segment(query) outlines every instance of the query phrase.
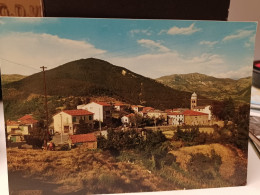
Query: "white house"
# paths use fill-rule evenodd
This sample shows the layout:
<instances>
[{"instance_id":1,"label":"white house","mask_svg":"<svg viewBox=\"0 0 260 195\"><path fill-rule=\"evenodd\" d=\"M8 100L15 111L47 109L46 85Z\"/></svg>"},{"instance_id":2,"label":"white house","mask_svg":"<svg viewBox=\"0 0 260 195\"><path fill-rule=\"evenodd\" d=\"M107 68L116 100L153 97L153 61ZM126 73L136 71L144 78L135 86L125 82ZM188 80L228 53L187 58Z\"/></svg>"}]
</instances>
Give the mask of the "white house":
<instances>
[{"instance_id":1,"label":"white house","mask_svg":"<svg viewBox=\"0 0 260 195\"><path fill-rule=\"evenodd\" d=\"M170 112L172 113L168 113L167 120L168 118L168 124L170 125L179 126L177 125L182 125L184 122L184 114L181 112Z\"/></svg>"},{"instance_id":2,"label":"white house","mask_svg":"<svg viewBox=\"0 0 260 195\"><path fill-rule=\"evenodd\" d=\"M86 110L79 109L77 110L65 110L60 112L53 116L54 126L54 132L56 132L65 134L69 134L71 135L75 134L79 124L84 123L85 125L86 123L89 128L93 128L93 113Z\"/></svg>"},{"instance_id":3,"label":"white house","mask_svg":"<svg viewBox=\"0 0 260 195\"><path fill-rule=\"evenodd\" d=\"M77 109L81 109L89 111L93 113L94 113L94 120L100 121L103 122L107 119L112 117L112 105L109 104L105 102L91 102L91 103L83 105L81 105L77 106Z\"/></svg>"},{"instance_id":4,"label":"white house","mask_svg":"<svg viewBox=\"0 0 260 195\"><path fill-rule=\"evenodd\" d=\"M130 114L123 116L121 119L122 124L127 125L125 124L130 124L130 119L131 115L133 117L136 115L134 113L130 113Z\"/></svg>"}]
</instances>

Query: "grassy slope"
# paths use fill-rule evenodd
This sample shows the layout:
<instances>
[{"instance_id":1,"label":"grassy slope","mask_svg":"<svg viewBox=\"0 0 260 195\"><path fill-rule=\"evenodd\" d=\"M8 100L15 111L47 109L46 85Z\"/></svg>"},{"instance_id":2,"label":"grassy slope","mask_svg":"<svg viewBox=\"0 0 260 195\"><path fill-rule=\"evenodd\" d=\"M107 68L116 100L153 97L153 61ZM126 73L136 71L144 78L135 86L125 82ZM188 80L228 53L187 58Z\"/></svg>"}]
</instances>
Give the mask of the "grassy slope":
<instances>
[{"instance_id":1,"label":"grassy slope","mask_svg":"<svg viewBox=\"0 0 260 195\"><path fill-rule=\"evenodd\" d=\"M2 84L2 85L6 85L5 84L13 82L18 81L26 77L26 76L16 74L12 74L8 75L7 74L3 74L2 76L1 74Z\"/></svg>"},{"instance_id":2,"label":"grassy slope","mask_svg":"<svg viewBox=\"0 0 260 195\"><path fill-rule=\"evenodd\" d=\"M8 162L9 174L14 180L10 182L10 191L26 190L21 185L27 178L34 181L39 180L36 189L45 191L44 186L49 185L54 187L51 193L78 193L80 194L105 193L140 192L145 191L172 190L176 188L170 184L163 181L163 179L150 173L142 166L125 162L116 162L114 158L108 153L87 151L84 147L82 147L69 151L53 151L55 152L36 150L30 150L8 149ZM17 184L16 180L20 177L21 182ZM31 186L31 190L35 188L35 186ZM15 177L19 172L20 176Z\"/></svg>"},{"instance_id":3,"label":"grassy slope","mask_svg":"<svg viewBox=\"0 0 260 195\"><path fill-rule=\"evenodd\" d=\"M247 165L247 160L245 156L241 151L230 145L212 144L208 145L201 145L189 147L183 147L176 151L169 152L175 156L176 156L176 162L180 164L180 166L183 170L187 171L188 169L187 165L190 160L192 155L200 153L205 155L211 157L212 154L212 150L214 150L216 154L220 156L221 158L222 163L219 169L219 173L221 178L223 178L222 182L219 183L222 185L245 185L246 183ZM214 182L211 184L216 185Z\"/></svg>"},{"instance_id":4,"label":"grassy slope","mask_svg":"<svg viewBox=\"0 0 260 195\"><path fill-rule=\"evenodd\" d=\"M88 151L82 146L70 151L53 151L8 149L8 164L10 179L10 192L29 189L33 189L50 193L73 193L77 194L137 192L150 191L155 191L198 188L219 187L227 186L244 185L246 177L246 159L241 151L231 146L218 144L212 144L210 145L203 145L188 147L184 147L171 153L176 156L176 162L169 166L164 166L159 170L154 170L148 171L143 165L152 160L147 159L143 159L142 155L129 151L122 152L121 157L121 161L118 161L106 152L92 151ZM199 179L187 171L187 165L191 159L191 155L201 153L210 157L213 149L217 155L221 156L221 165L214 179ZM27 187L23 184L27 181L30 181L31 185ZM133 164L126 161L127 159L135 159ZM208 166L214 167L214 164ZM35 186L31 184L35 182Z\"/></svg>"}]
</instances>

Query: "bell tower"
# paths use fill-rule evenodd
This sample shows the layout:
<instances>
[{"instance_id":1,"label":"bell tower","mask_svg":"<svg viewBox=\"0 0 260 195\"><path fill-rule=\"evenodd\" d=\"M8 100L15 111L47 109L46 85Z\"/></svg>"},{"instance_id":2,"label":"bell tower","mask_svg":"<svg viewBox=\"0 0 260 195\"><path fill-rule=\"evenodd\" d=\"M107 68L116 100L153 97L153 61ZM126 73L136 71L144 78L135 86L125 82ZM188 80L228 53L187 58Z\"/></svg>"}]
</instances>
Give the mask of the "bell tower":
<instances>
[{"instance_id":1,"label":"bell tower","mask_svg":"<svg viewBox=\"0 0 260 195\"><path fill-rule=\"evenodd\" d=\"M197 105L197 94L194 92L191 97L191 110L193 110Z\"/></svg>"}]
</instances>

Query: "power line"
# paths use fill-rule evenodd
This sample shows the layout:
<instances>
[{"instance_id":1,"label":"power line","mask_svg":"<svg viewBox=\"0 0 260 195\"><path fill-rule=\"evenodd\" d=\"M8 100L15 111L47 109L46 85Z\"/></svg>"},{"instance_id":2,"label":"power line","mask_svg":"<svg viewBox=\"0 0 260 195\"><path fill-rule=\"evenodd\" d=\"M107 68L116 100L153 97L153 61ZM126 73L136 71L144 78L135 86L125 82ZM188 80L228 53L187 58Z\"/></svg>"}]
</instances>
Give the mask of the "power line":
<instances>
[{"instance_id":1,"label":"power line","mask_svg":"<svg viewBox=\"0 0 260 195\"><path fill-rule=\"evenodd\" d=\"M22 64L9 60L2 58L0 58L1 60L14 64L28 68L33 69L38 71L40 70L31 66Z\"/></svg>"}]
</instances>

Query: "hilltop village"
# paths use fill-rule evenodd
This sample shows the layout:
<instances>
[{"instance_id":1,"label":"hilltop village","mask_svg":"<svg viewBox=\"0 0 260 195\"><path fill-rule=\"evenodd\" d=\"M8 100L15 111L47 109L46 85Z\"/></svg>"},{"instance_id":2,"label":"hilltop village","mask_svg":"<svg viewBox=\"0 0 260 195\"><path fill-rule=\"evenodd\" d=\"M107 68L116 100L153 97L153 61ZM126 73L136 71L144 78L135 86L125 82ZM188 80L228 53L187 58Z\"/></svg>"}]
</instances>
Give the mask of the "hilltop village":
<instances>
[{"instance_id":1,"label":"hilltop village","mask_svg":"<svg viewBox=\"0 0 260 195\"><path fill-rule=\"evenodd\" d=\"M52 116L53 122L49 128L49 132L53 137L53 141L57 144L66 142L70 139L70 143L74 144L88 142L95 144L91 144L91 148L96 148L96 138L100 134L106 137L108 128L113 128L124 131L133 128L137 129L144 128L152 128L159 129L165 127L171 127L176 130L176 126L211 126L215 124L221 125L224 121L217 121L212 114L212 105L198 106L198 98L196 93L194 92L191 97L190 102L190 108L180 108L161 110L156 109L152 107L146 107L142 105L132 105L117 101L118 102L108 102L94 101L87 104L78 105L77 109L69 110L63 110ZM33 133L37 126L39 126L39 121L34 118L32 114L28 114L15 121L8 120L6 123L7 139L11 142L19 142L26 141L24 137Z\"/></svg>"}]
</instances>

